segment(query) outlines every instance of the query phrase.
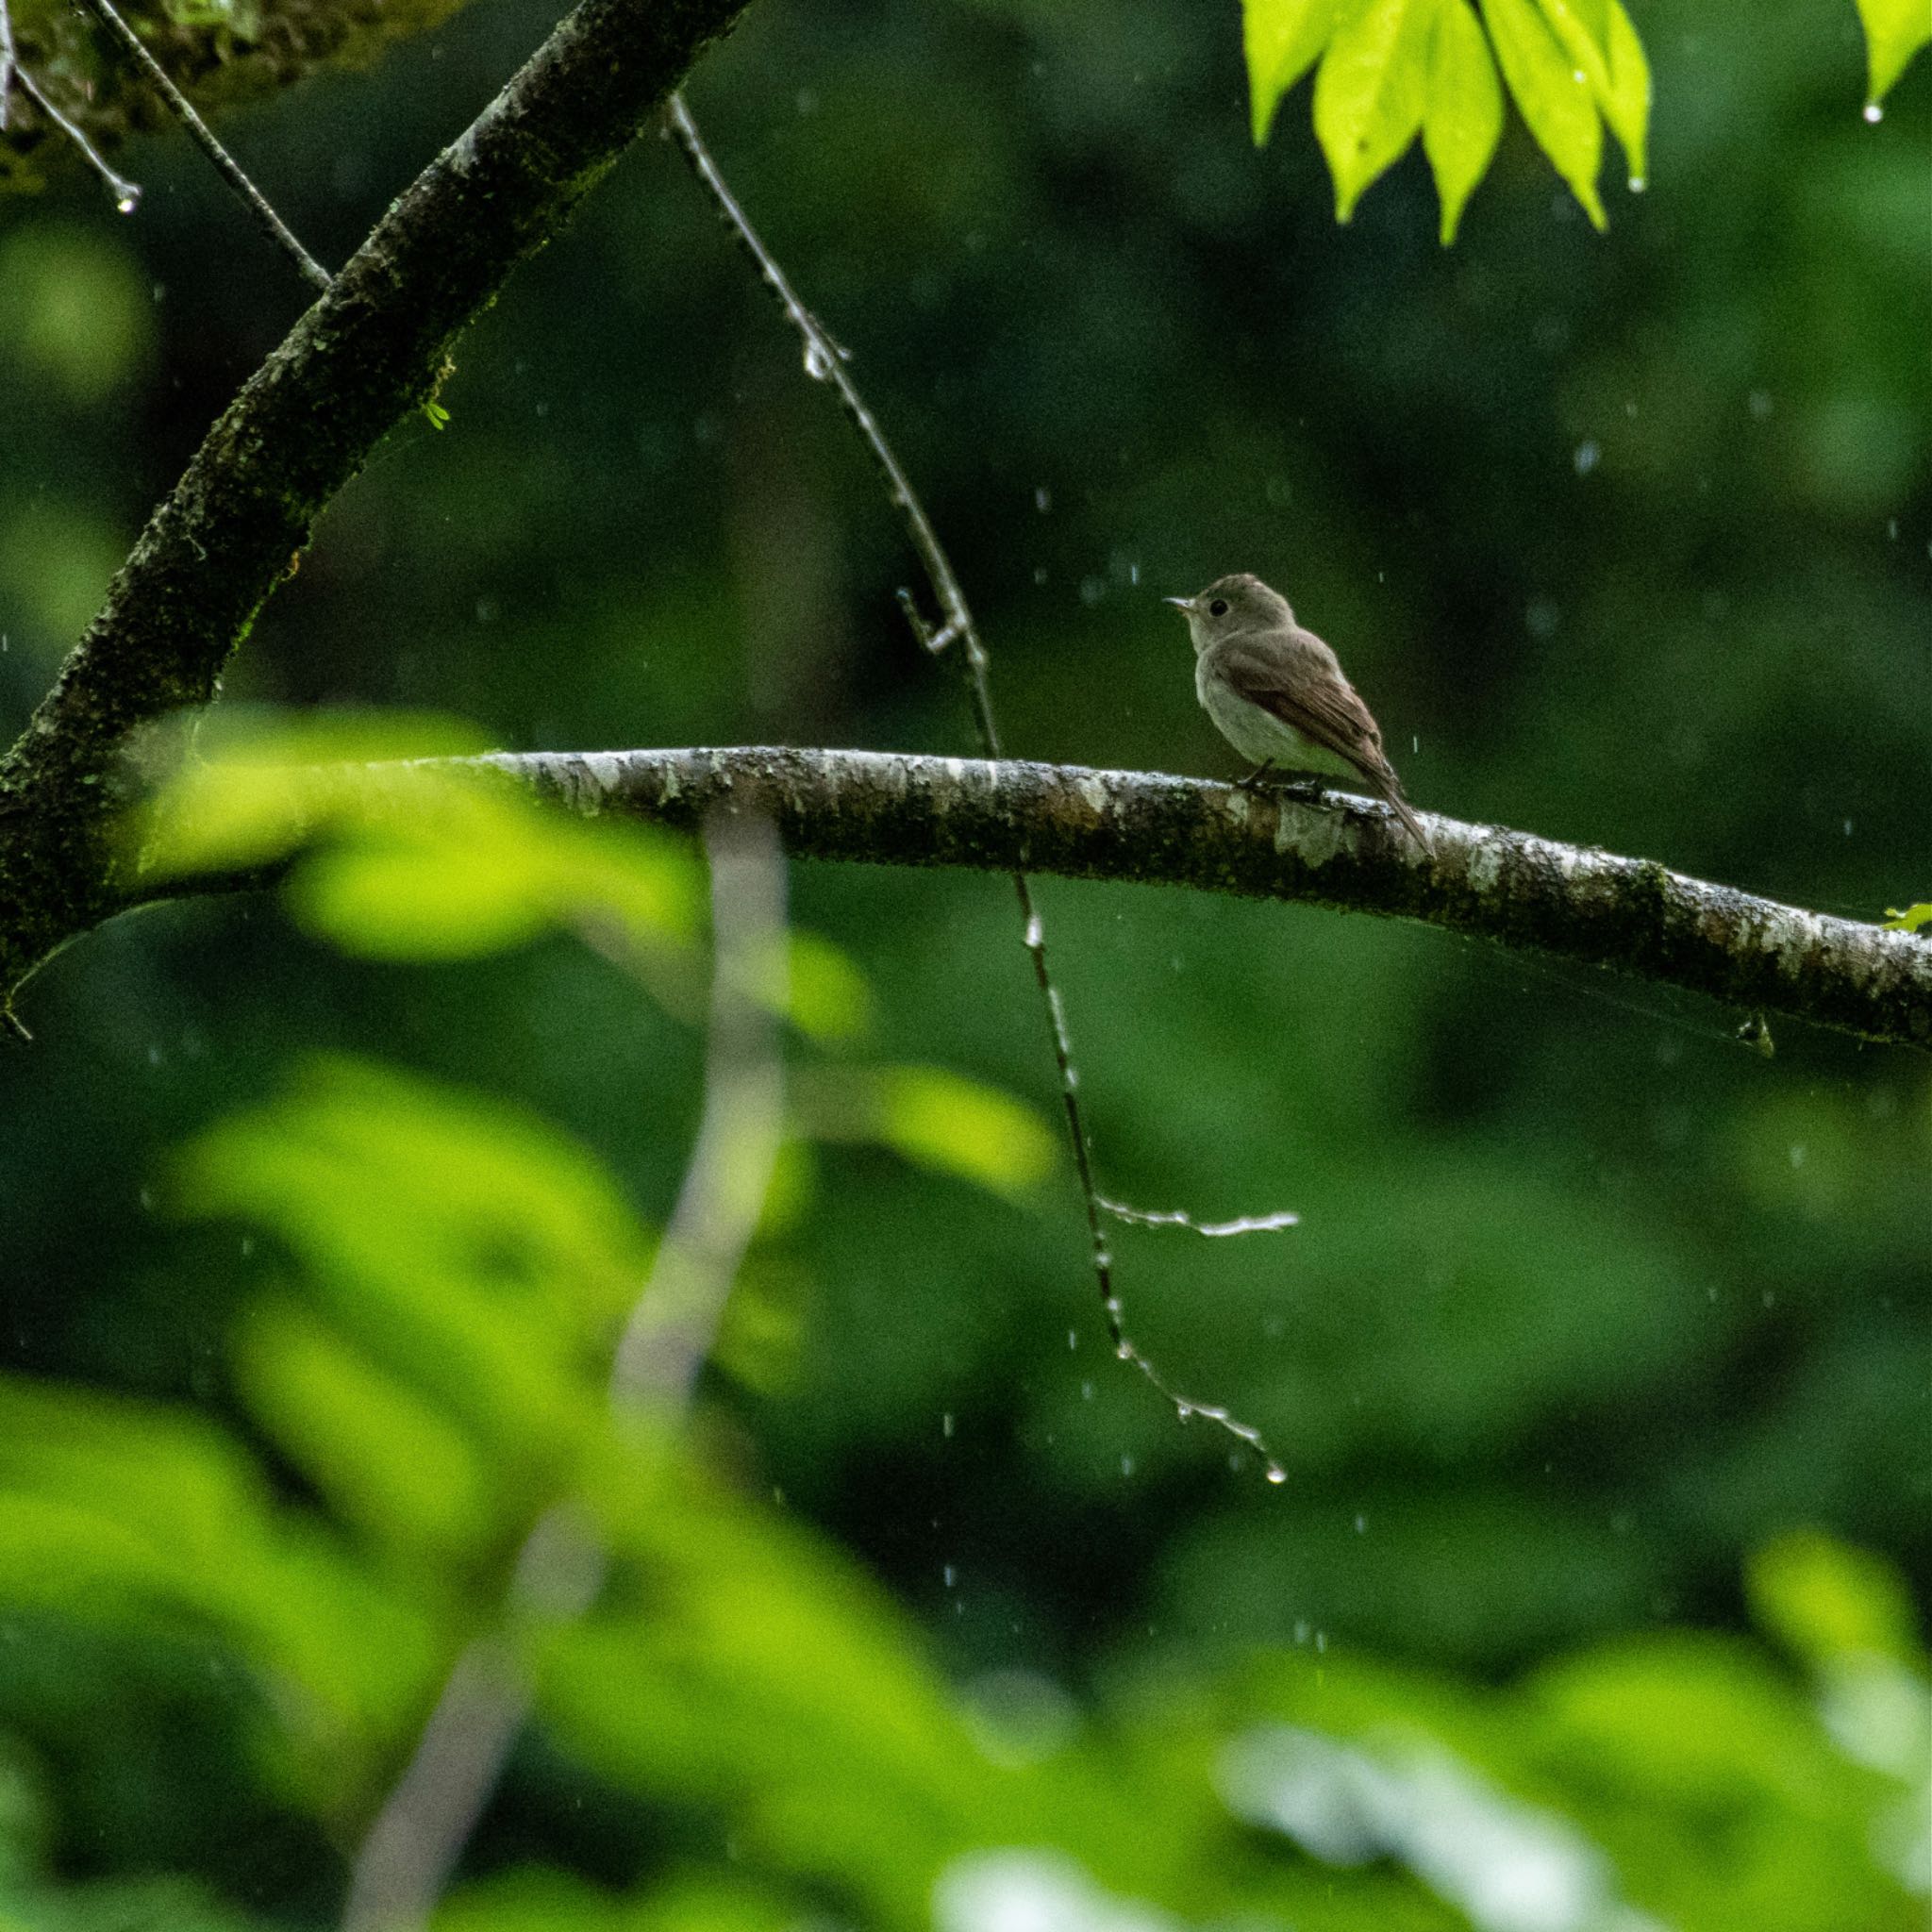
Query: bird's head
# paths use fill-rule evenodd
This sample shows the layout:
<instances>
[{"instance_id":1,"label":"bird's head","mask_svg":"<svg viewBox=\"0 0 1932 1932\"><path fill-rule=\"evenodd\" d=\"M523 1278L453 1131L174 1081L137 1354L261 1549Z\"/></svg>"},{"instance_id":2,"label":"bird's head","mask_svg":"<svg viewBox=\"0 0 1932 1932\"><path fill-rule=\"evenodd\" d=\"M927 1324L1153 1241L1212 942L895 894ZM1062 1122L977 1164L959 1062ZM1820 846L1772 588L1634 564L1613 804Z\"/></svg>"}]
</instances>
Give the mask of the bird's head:
<instances>
[{"instance_id":1,"label":"bird's head","mask_svg":"<svg viewBox=\"0 0 1932 1932\"><path fill-rule=\"evenodd\" d=\"M1253 575L1244 573L1222 576L1191 598L1170 597L1163 600L1182 612L1188 621L1191 641L1197 654L1222 638L1252 630L1280 628L1293 625L1293 615L1288 601Z\"/></svg>"}]
</instances>

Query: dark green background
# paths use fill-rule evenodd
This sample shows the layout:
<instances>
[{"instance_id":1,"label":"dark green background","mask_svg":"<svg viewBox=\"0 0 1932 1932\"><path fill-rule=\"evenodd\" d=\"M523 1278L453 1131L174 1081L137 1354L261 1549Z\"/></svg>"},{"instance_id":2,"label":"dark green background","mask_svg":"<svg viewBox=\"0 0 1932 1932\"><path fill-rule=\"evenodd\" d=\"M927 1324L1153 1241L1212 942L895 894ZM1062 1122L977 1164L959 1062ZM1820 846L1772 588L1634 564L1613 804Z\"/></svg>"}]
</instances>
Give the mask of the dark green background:
<instances>
[{"instance_id":1,"label":"dark green background","mask_svg":"<svg viewBox=\"0 0 1932 1932\"><path fill-rule=\"evenodd\" d=\"M1664 0L1637 9L1657 78L1651 185L1596 235L1516 124L1449 252L1413 154L1339 227L1299 91L1265 151L1250 145L1234 8L1065 0L928 6L758 0L690 92L726 174L852 365L923 491L983 623L1008 750L1034 758L1233 775L1238 764L1195 708L1185 636L1158 600L1232 568L1261 572L1342 652L1420 806L1607 847L1858 918L1927 896L1932 475L1927 444L1927 71L1909 73L1877 128L1861 123L1862 48L1850 1ZM1740 1015L1365 918L1047 881L1041 888L1105 1188L1148 1208L1303 1213L1295 1233L1210 1245L1173 1232L1124 1235L1119 1276L1138 1335L1178 1382L1262 1424L1291 1470L1281 1490L1172 1413L1106 1350L1069 1173L1020 1209L862 1149L823 1149L810 1208L772 1252L803 1313L803 1346L775 1387L709 1391L744 1466L882 1575L960 1674L1021 1663L1082 1688L1149 1654L1211 1659L1269 1638L1501 1674L1615 1630L1736 1622L1744 1555L1782 1527L1815 1523L1932 1578L1927 1061L1781 1026L1769 1062L1733 1041ZM229 698L452 710L511 748L775 741L970 751L958 685L912 646L892 599L916 572L871 470L671 149L646 141L459 346L444 433L409 421L335 505L231 670ZM37 1043L0 1054L0 1278L9 1367L224 1406L227 1315L256 1283L233 1244L161 1225L144 1195L167 1149L325 1044L524 1099L599 1149L652 1220L667 1211L695 1124L700 1043L565 941L447 971L348 964L296 936L266 900L152 911L72 946L22 1002ZM141 523L225 400L298 313L303 292L181 142L150 140L122 157L148 195L124 221L82 175L0 211L0 728L24 722ZM796 868L794 912L847 947L875 986L880 1057L940 1061L1052 1107L1051 1064L1004 881ZM534 44L546 10L484 0L440 33L223 124L242 158L310 249L333 262ZM73 1859L211 1862L273 1903L322 1881L313 1845L226 1851L218 1767L192 1806L161 1803L179 1762L124 1750L125 1803L76 1757Z\"/></svg>"}]
</instances>

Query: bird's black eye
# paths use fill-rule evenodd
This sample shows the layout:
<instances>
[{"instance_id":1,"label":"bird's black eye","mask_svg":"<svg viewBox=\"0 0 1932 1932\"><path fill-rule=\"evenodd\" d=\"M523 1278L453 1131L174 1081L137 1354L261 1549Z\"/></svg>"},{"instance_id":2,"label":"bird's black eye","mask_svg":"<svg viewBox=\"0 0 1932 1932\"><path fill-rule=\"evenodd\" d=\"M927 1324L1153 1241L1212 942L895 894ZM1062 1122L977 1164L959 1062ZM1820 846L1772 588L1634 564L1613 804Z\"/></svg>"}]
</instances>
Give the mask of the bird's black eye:
<instances>
[{"instance_id":1,"label":"bird's black eye","mask_svg":"<svg viewBox=\"0 0 1932 1932\"><path fill-rule=\"evenodd\" d=\"M1208 608L1210 616L1218 618L1226 614L1229 608L1226 599L1217 598L1210 602Z\"/></svg>"}]
</instances>

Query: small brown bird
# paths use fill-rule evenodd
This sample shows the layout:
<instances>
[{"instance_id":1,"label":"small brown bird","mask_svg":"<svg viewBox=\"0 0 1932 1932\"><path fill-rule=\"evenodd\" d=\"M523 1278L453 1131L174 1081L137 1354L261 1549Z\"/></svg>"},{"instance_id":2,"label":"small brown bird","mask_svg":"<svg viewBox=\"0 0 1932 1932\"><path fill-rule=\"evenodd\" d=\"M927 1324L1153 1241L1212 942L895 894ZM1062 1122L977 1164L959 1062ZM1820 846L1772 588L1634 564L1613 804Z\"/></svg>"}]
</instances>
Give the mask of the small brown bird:
<instances>
[{"instance_id":1,"label":"small brown bird","mask_svg":"<svg viewBox=\"0 0 1932 1932\"><path fill-rule=\"evenodd\" d=\"M1406 800L1398 776L1385 755L1378 726L1325 641L1298 624L1287 600L1251 574L1224 575L1193 597L1164 599L1185 614L1197 656L1196 684L1198 699L1218 729L1256 768L1242 783L1252 784L1274 767L1284 776L1338 776L1358 780L1388 805L1424 851L1434 853L1429 834Z\"/></svg>"}]
</instances>

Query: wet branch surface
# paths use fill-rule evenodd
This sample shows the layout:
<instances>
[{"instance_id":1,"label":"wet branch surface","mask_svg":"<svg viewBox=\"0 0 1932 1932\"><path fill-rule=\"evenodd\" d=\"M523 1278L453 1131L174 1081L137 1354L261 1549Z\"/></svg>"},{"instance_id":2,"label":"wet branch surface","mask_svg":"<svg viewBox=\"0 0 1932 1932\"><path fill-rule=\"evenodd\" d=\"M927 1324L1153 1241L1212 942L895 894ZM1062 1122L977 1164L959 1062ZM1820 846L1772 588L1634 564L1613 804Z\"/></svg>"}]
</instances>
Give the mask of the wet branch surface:
<instances>
[{"instance_id":1,"label":"wet branch surface","mask_svg":"<svg viewBox=\"0 0 1932 1932\"><path fill-rule=\"evenodd\" d=\"M132 732L168 713L207 704L228 658L308 541L314 519L395 424L436 391L454 339L495 295L517 264L548 240L678 85L702 48L734 23L746 0L582 0L471 127L425 168L227 408L142 533L55 685L0 766L0 1001L60 945L123 904L108 829L117 799L116 760Z\"/></svg>"},{"instance_id":2,"label":"wet branch surface","mask_svg":"<svg viewBox=\"0 0 1932 1932\"><path fill-rule=\"evenodd\" d=\"M1438 851L1422 856L1381 805L1329 792L1322 803L1159 774L850 751L754 747L497 756L482 761L578 813L621 812L694 830L720 805L770 818L797 857L895 865L959 867L1169 885L1405 918L1710 996L1751 1015L1781 1015L1875 1041L1932 1047L1932 945L1907 934L1805 910L1671 871L1660 864L1424 813Z\"/></svg>"}]
</instances>

